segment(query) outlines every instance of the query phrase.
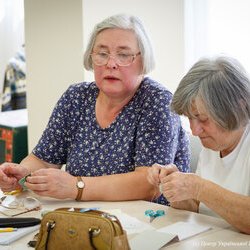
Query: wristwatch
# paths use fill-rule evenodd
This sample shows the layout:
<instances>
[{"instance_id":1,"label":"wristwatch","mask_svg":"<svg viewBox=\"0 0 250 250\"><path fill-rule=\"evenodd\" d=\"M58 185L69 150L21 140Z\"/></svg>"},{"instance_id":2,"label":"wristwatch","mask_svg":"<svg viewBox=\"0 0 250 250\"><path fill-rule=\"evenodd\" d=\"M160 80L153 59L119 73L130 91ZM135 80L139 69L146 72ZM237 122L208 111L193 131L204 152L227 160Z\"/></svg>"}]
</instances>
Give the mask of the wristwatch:
<instances>
[{"instance_id":1,"label":"wristwatch","mask_svg":"<svg viewBox=\"0 0 250 250\"><path fill-rule=\"evenodd\" d=\"M75 199L76 201L80 201L82 197L82 193L85 186L85 184L80 176L77 176L77 179L76 186L78 190L78 191L77 195Z\"/></svg>"}]
</instances>

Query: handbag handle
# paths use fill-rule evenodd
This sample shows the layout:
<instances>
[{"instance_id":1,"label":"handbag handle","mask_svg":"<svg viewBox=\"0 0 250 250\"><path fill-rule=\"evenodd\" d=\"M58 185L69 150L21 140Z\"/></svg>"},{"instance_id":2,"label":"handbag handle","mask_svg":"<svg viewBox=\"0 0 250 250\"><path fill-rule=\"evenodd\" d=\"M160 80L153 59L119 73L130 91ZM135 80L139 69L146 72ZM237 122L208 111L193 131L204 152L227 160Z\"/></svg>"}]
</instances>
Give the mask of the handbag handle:
<instances>
[{"instance_id":1,"label":"handbag handle","mask_svg":"<svg viewBox=\"0 0 250 250\"><path fill-rule=\"evenodd\" d=\"M50 236L50 234L56 223L54 222L56 221L50 221L52 220L48 221L46 225L47 227L47 236L45 246L45 250L49 249L48 248L48 244Z\"/></svg>"},{"instance_id":2,"label":"handbag handle","mask_svg":"<svg viewBox=\"0 0 250 250\"><path fill-rule=\"evenodd\" d=\"M101 228L89 228L89 235L90 243L93 249L93 250L97 250L97 249L94 245L93 238L99 235L101 230L99 229Z\"/></svg>"}]
</instances>

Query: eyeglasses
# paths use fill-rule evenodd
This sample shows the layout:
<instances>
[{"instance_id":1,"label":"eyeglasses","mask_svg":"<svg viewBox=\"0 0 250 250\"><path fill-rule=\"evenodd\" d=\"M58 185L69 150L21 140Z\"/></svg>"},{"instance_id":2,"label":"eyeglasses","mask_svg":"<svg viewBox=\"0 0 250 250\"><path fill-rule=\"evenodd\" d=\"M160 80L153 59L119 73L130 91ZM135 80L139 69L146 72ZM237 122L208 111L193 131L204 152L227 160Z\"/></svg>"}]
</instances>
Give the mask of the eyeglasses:
<instances>
[{"instance_id":1,"label":"eyeglasses","mask_svg":"<svg viewBox=\"0 0 250 250\"><path fill-rule=\"evenodd\" d=\"M139 52L135 54L122 53L118 53L114 55L104 52L94 52L96 53L92 53L91 56L93 63L98 66L103 66L107 64L110 58L113 58L118 66L124 66L122 67L129 66L130 66L138 55L140 55L140 52Z\"/></svg>"},{"instance_id":2,"label":"eyeglasses","mask_svg":"<svg viewBox=\"0 0 250 250\"><path fill-rule=\"evenodd\" d=\"M15 216L32 211L41 209L41 205L40 201L33 197L27 197L19 199L16 197L11 195L7 195L0 198L0 207L2 207L2 209L0 209L0 212L8 216L14 217Z\"/></svg>"}]
</instances>

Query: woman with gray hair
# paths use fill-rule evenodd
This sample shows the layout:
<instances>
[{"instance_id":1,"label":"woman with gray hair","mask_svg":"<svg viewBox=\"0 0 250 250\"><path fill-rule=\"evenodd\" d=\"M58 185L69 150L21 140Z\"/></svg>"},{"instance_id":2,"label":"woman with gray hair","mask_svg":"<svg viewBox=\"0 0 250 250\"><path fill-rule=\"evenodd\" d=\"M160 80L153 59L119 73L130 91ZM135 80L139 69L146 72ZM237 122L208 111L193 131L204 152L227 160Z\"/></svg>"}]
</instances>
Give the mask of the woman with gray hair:
<instances>
[{"instance_id":1,"label":"woman with gray hair","mask_svg":"<svg viewBox=\"0 0 250 250\"><path fill-rule=\"evenodd\" d=\"M190 127L194 135L199 137L203 146L199 159L196 174L186 173L180 173L176 167L172 165L162 166L155 166L148 171L148 179L150 183L156 186L161 185L161 190L173 207L222 217L239 230L250 235L250 114L250 82L246 73L240 64L235 59L227 57L219 57L215 59L203 59L196 63L182 79L175 93L171 104L172 108L177 114L188 116L190 123Z\"/></svg>"},{"instance_id":2,"label":"woman with gray hair","mask_svg":"<svg viewBox=\"0 0 250 250\"><path fill-rule=\"evenodd\" d=\"M170 102L172 98L172 94L160 84L146 76L154 67L154 57L150 41L140 20L134 16L124 15L116 15L108 18L96 25L92 34L84 56L84 65L87 70L93 70L95 81L79 83L70 86L57 103L47 126L40 140L34 150L19 164L4 163L0 168L0 187L5 191L20 188L18 181L23 177L31 173L26 179L25 186L39 195L63 199L67 198L79 200L131 200L140 199L151 200L154 196L154 187L147 180L147 167L153 164L156 160L162 164L174 163L182 171L189 171L189 149L187 137L181 126L179 116L170 111ZM163 196L157 201L166 204L166 200ZM62 164L66 164L66 171L60 171Z\"/></svg>"}]
</instances>

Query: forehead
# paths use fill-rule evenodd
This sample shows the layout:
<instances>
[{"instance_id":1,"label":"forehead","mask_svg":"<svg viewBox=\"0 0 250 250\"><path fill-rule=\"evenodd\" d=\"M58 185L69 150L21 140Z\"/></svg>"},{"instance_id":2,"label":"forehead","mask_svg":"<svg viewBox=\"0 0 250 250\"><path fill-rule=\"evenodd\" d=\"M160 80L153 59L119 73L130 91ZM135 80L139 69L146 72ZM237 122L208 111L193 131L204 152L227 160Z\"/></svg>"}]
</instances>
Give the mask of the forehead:
<instances>
[{"instance_id":1,"label":"forehead","mask_svg":"<svg viewBox=\"0 0 250 250\"><path fill-rule=\"evenodd\" d=\"M135 34L132 30L128 30L120 29L112 28L114 29L106 29L100 32L96 37L96 39L94 45L95 48L99 47L102 48L115 49L119 48L123 49L138 49L138 42Z\"/></svg>"},{"instance_id":2,"label":"forehead","mask_svg":"<svg viewBox=\"0 0 250 250\"><path fill-rule=\"evenodd\" d=\"M209 116L209 113L206 108L203 101L199 98L197 98L192 102L191 109L191 115L195 116L200 115L204 115Z\"/></svg>"}]
</instances>

